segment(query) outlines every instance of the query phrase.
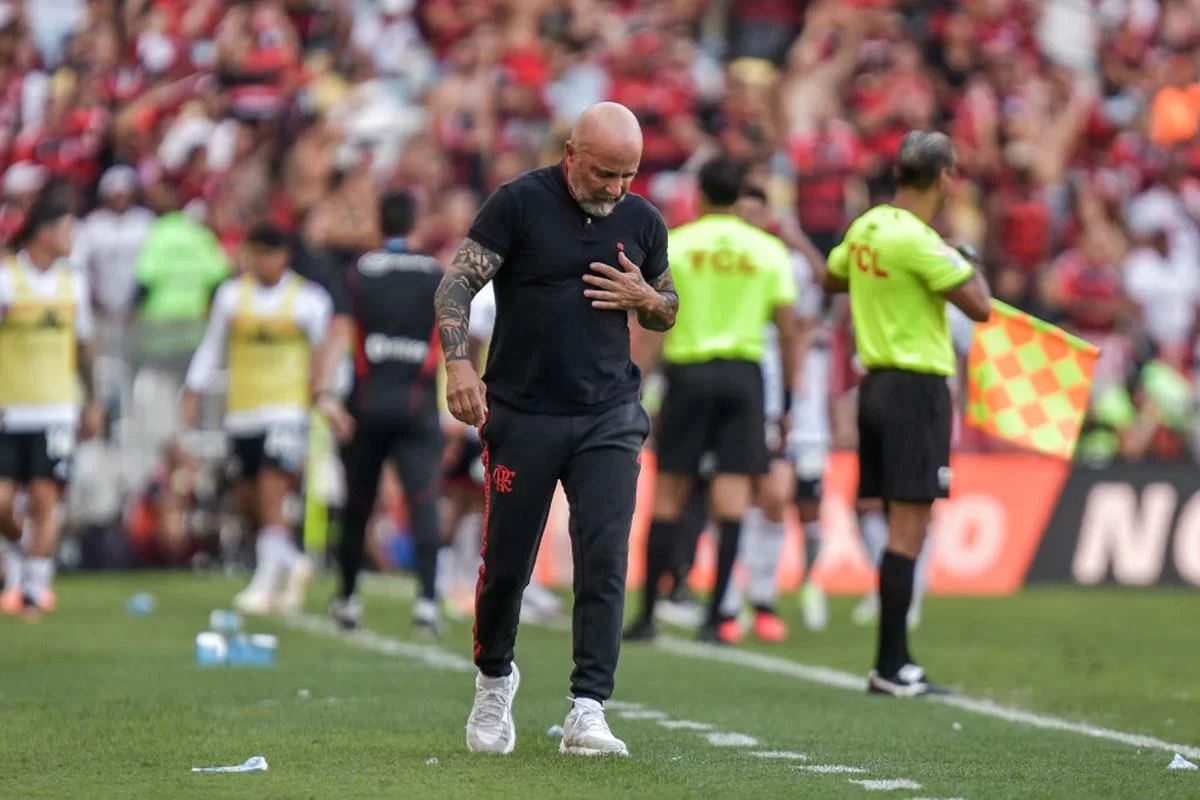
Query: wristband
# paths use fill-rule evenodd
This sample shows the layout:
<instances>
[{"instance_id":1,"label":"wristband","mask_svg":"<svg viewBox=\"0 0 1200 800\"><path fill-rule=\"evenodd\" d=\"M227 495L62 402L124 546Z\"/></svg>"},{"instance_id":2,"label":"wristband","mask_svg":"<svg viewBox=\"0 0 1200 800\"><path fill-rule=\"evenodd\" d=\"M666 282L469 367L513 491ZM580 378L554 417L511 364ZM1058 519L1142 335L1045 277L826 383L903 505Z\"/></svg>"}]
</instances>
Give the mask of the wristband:
<instances>
[{"instance_id":1,"label":"wristband","mask_svg":"<svg viewBox=\"0 0 1200 800\"><path fill-rule=\"evenodd\" d=\"M793 401L793 391L787 387L783 387L782 410L785 415L786 414L790 413Z\"/></svg>"}]
</instances>

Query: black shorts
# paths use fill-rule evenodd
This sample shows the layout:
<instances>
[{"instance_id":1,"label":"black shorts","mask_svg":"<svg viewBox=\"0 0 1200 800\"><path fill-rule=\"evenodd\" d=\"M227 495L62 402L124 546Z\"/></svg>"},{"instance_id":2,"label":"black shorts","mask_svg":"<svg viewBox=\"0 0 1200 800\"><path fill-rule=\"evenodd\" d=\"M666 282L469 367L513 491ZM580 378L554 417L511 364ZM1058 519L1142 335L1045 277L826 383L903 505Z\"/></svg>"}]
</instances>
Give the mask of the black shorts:
<instances>
[{"instance_id":1,"label":"black shorts","mask_svg":"<svg viewBox=\"0 0 1200 800\"><path fill-rule=\"evenodd\" d=\"M425 418L391 421L359 420L353 438L341 450L348 494L353 498L374 498L385 462L390 459L393 463L409 503L432 499L441 487L440 465L444 441L439 419L435 413Z\"/></svg>"},{"instance_id":2,"label":"black shorts","mask_svg":"<svg viewBox=\"0 0 1200 800\"><path fill-rule=\"evenodd\" d=\"M481 442L473 436L468 436L464 441L459 457L445 472L444 479L447 484L455 484L460 486L469 485L477 486L482 489L485 475L482 463L483 448Z\"/></svg>"},{"instance_id":3,"label":"black shorts","mask_svg":"<svg viewBox=\"0 0 1200 800\"><path fill-rule=\"evenodd\" d=\"M305 424L272 426L262 433L232 437L232 449L227 466L229 479L236 481L256 479L262 470L269 469L295 476L303 473L307 461L309 432Z\"/></svg>"},{"instance_id":4,"label":"black shorts","mask_svg":"<svg viewBox=\"0 0 1200 800\"><path fill-rule=\"evenodd\" d=\"M668 386L661 410L658 443L658 470L664 473L687 476L699 475L702 458L710 451L715 457L717 474L759 475L767 473L768 459L765 431L763 388L760 366L753 361L723 360L698 364L670 365L664 370Z\"/></svg>"},{"instance_id":5,"label":"black shorts","mask_svg":"<svg viewBox=\"0 0 1200 800\"><path fill-rule=\"evenodd\" d=\"M948 497L951 483L950 458L952 423L950 392L946 377L899 370L872 370L860 383L858 398L858 416L859 498L906 502L927 502Z\"/></svg>"},{"instance_id":6,"label":"black shorts","mask_svg":"<svg viewBox=\"0 0 1200 800\"><path fill-rule=\"evenodd\" d=\"M55 426L45 430L26 432L0 432L0 480L7 480L26 485L34 479L53 479L63 484L70 480L72 459L77 435L73 426Z\"/></svg>"},{"instance_id":7,"label":"black shorts","mask_svg":"<svg viewBox=\"0 0 1200 800\"><path fill-rule=\"evenodd\" d=\"M796 482L794 498L797 503L804 501L820 500L822 495L822 478L810 480L798 479Z\"/></svg>"}]
</instances>

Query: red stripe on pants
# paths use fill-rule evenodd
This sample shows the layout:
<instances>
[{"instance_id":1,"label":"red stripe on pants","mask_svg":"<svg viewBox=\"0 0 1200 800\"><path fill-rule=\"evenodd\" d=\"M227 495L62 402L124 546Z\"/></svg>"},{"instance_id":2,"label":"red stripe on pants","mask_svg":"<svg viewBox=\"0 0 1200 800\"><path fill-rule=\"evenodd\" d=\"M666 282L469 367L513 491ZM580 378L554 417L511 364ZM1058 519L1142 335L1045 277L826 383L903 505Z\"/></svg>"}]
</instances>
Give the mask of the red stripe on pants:
<instances>
[{"instance_id":1,"label":"red stripe on pants","mask_svg":"<svg viewBox=\"0 0 1200 800\"><path fill-rule=\"evenodd\" d=\"M480 554L481 562L479 569L475 594L475 609L474 620L472 628L474 657L478 659L481 649L478 638L478 606L484 584L486 565L486 559L491 498L491 487L489 459L489 447L483 433L490 413L490 407L485 407L485 415L483 423L479 426L479 436L482 447L481 459L484 471L484 502L482 520L481 545Z\"/></svg>"}]
</instances>

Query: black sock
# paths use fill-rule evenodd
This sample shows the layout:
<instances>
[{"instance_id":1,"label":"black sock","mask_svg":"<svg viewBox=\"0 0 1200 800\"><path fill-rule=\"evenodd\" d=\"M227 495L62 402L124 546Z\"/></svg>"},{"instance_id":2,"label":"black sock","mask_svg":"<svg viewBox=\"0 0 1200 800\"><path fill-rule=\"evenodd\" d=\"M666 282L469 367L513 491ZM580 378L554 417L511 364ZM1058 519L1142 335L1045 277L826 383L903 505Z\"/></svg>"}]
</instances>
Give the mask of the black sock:
<instances>
[{"instance_id":1,"label":"black sock","mask_svg":"<svg viewBox=\"0 0 1200 800\"><path fill-rule=\"evenodd\" d=\"M416 570L420 585L421 597L426 600L436 600L436 579L438 555L440 548L437 507L434 501L429 498L427 491L423 491L411 502L409 515L415 550Z\"/></svg>"},{"instance_id":2,"label":"black sock","mask_svg":"<svg viewBox=\"0 0 1200 800\"><path fill-rule=\"evenodd\" d=\"M728 589L732 574L737 558L742 524L741 520L721 520L718 524L719 537L717 573L714 588L709 607L708 624L716 626L721 620L721 608L723 599Z\"/></svg>"},{"instance_id":3,"label":"black sock","mask_svg":"<svg viewBox=\"0 0 1200 800\"><path fill-rule=\"evenodd\" d=\"M653 519L647 538L646 553L646 573L644 583L644 591L642 615L641 620L652 624L655 605L658 598L658 586L663 575L669 573L672 565L672 557L675 545L675 535L676 523Z\"/></svg>"},{"instance_id":4,"label":"black sock","mask_svg":"<svg viewBox=\"0 0 1200 800\"><path fill-rule=\"evenodd\" d=\"M879 572L880 621L876 668L881 675L891 675L906 663L908 657L907 642L907 615L912 601L915 564L915 560L888 550L882 556Z\"/></svg>"},{"instance_id":5,"label":"black sock","mask_svg":"<svg viewBox=\"0 0 1200 800\"><path fill-rule=\"evenodd\" d=\"M366 528L370 518L370 509L357 502L348 504L341 529L338 553L338 557L341 574L341 582L340 593L342 598L350 598L356 591L357 581L363 561Z\"/></svg>"},{"instance_id":6,"label":"black sock","mask_svg":"<svg viewBox=\"0 0 1200 800\"><path fill-rule=\"evenodd\" d=\"M815 564L819 556L821 540L819 522L814 520L802 522L805 539L805 581L807 582L811 576Z\"/></svg>"}]
</instances>

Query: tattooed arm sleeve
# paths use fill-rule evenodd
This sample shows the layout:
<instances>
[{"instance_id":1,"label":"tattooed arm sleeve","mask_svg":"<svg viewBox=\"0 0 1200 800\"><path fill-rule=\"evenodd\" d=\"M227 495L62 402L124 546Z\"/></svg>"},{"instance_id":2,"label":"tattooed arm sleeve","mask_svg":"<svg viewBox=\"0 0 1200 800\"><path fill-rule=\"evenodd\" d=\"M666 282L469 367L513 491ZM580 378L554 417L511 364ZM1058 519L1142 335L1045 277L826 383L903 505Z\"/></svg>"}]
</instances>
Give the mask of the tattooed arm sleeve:
<instances>
[{"instance_id":1,"label":"tattooed arm sleeve","mask_svg":"<svg viewBox=\"0 0 1200 800\"><path fill-rule=\"evenodd\" d=\"M669 268L650 283L657 296L649 306L638 311L638 320L640 325L647 330L663 332L674 326L679 300Z\"/></svg>"},{"instance_id":2,"label":"tattooed arm sleeve","mask_svg":"<svg viewBox=\"0 0 1200 800\"><path fill-rule=\"evenodd\" d=\"M497 253L467 237L458 249L435 294L435 311L441 346L447 361L466 360L470 359L470 346L469 325L471 302L480 289L497 273L504 259Z\"/></svg>"}]
</instances>

